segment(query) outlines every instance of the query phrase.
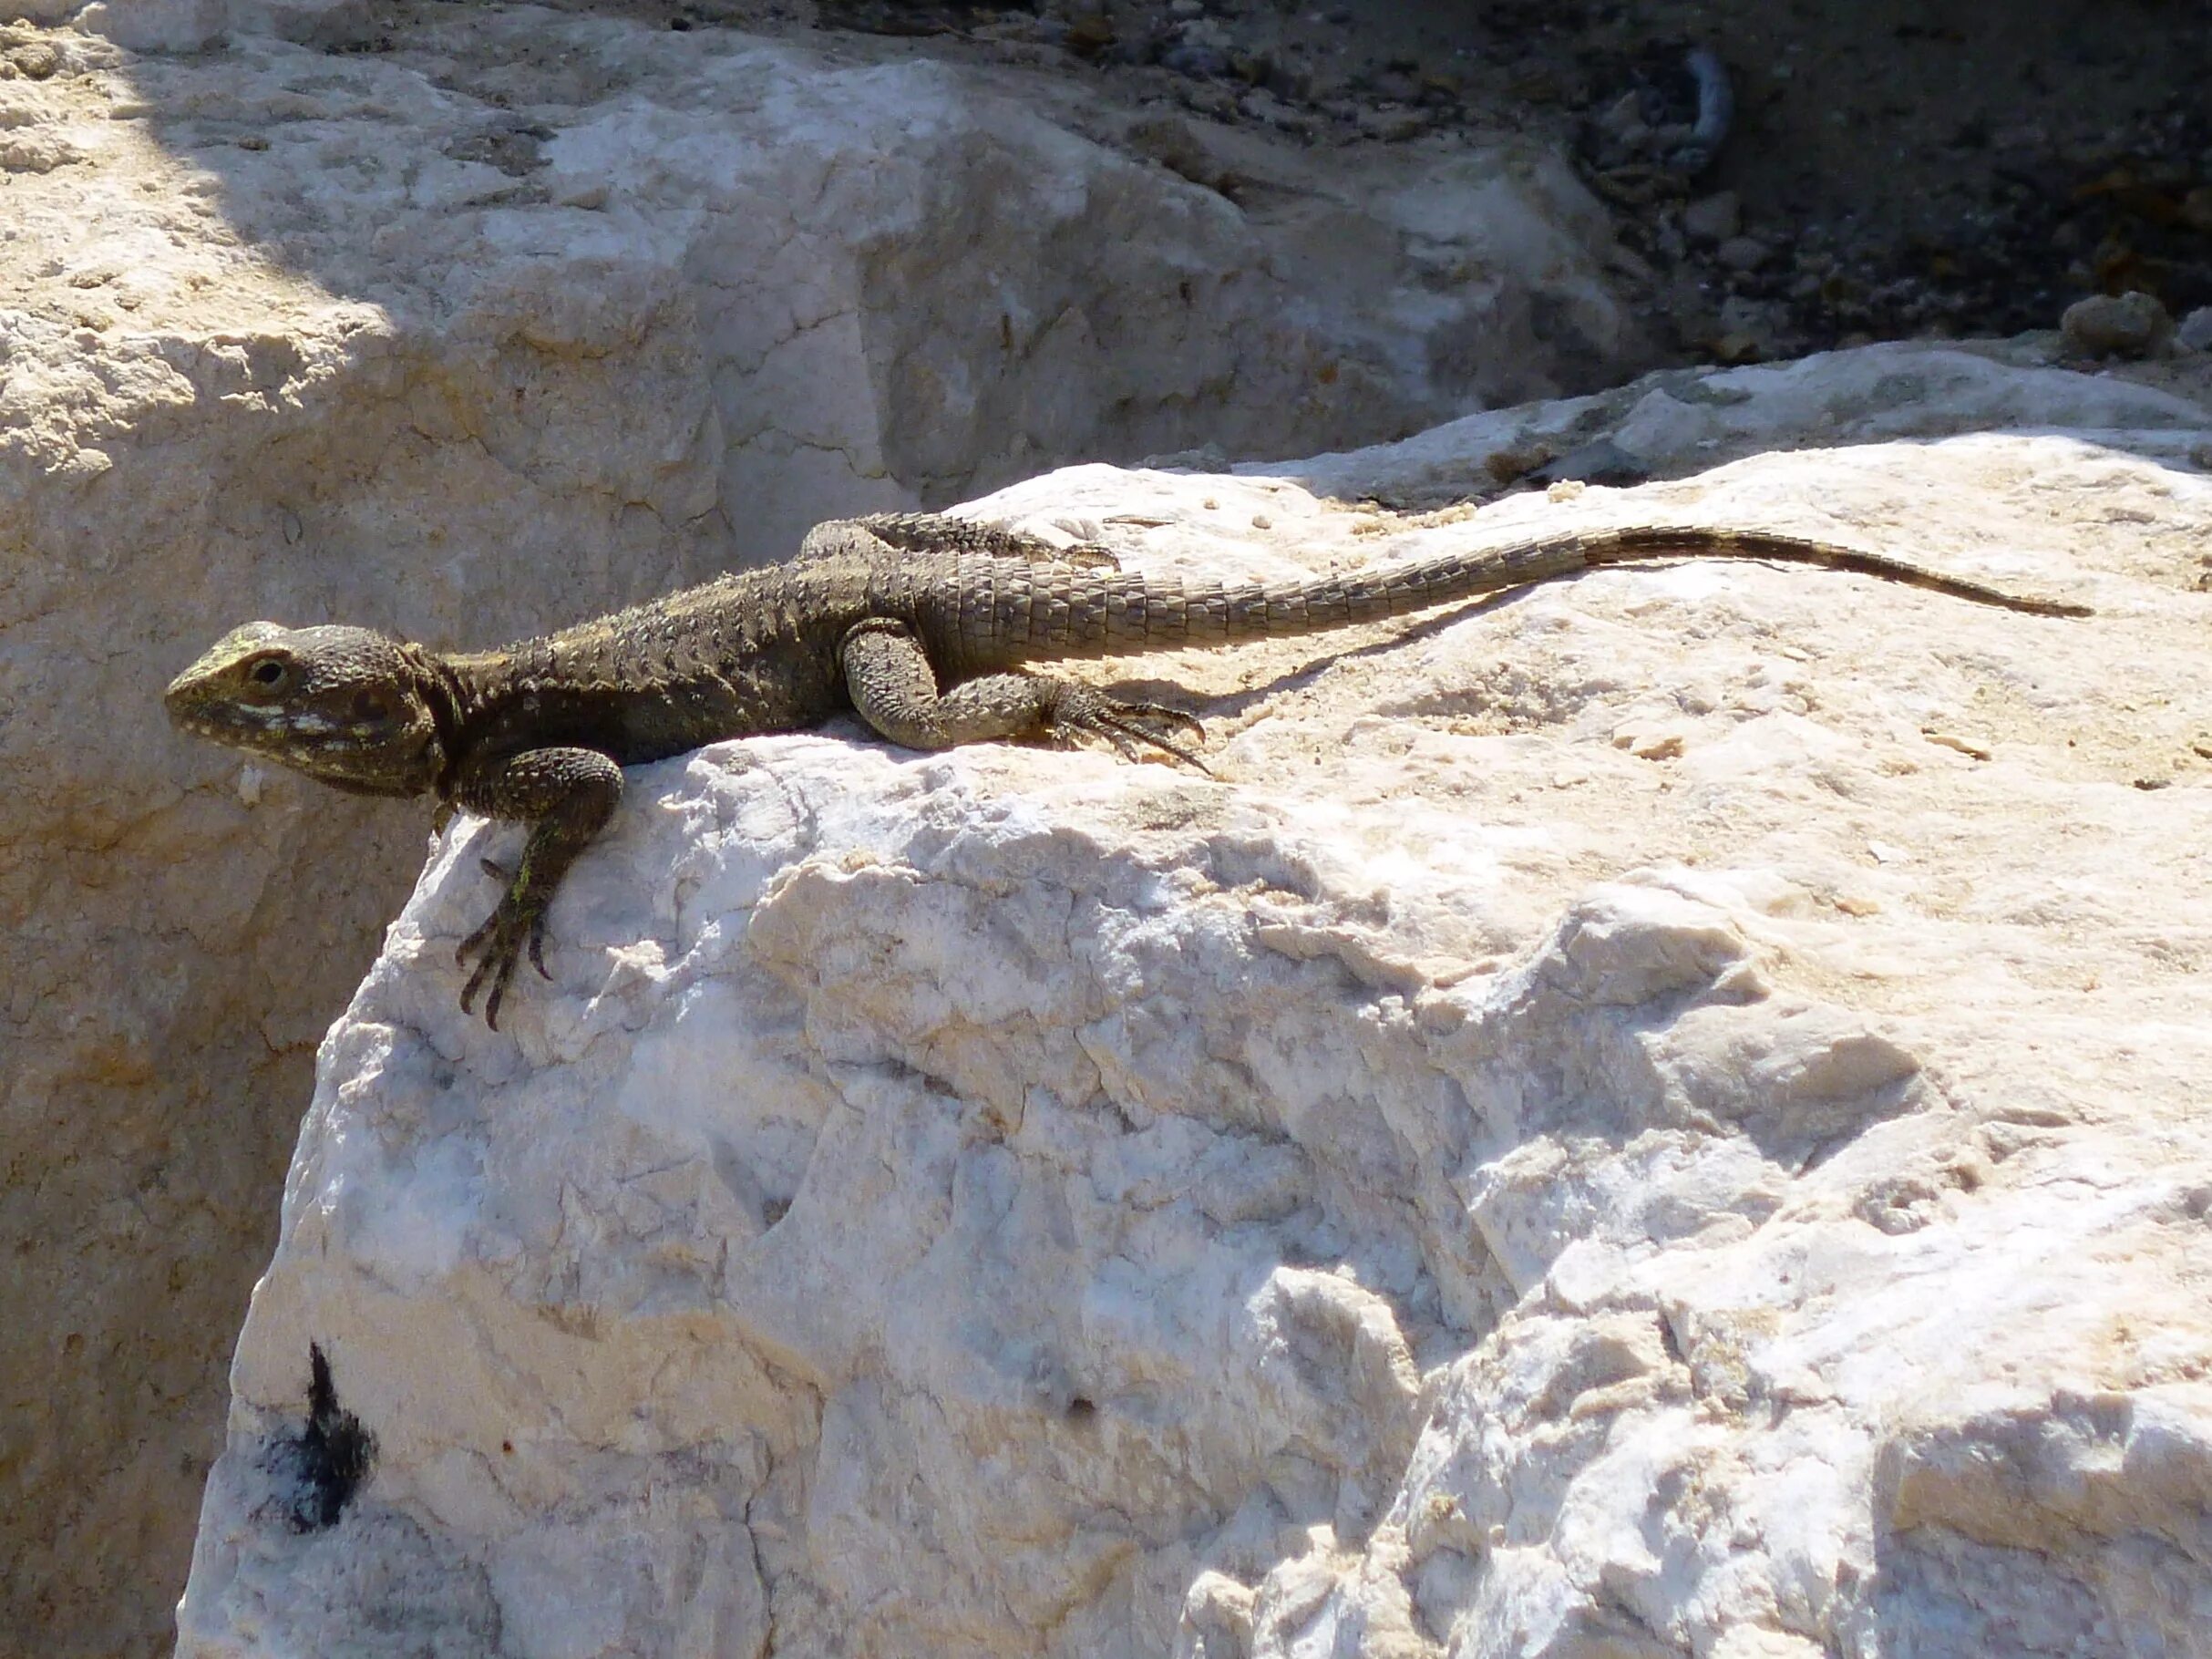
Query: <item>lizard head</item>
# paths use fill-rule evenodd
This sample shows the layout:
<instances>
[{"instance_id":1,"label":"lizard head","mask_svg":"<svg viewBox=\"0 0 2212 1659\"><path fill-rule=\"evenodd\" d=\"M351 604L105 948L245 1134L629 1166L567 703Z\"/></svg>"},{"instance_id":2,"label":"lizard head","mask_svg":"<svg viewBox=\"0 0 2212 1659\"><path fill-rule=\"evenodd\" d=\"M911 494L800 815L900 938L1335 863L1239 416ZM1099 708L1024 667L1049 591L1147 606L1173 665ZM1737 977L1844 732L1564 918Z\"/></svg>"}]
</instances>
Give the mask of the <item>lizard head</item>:
<instances>
[{"instance_id":1,"label":"lizard head","mask_svg":"<svg viewBox=\"0 0 2212 1659\"><path fill-rule=\"evenodd\" d=\"M287 767L353 793L411 797L432 788L445 760L419 654L397 640L369 630L343 626L292 628L257 621L231 631L169 685L163 698L170 718L180 728Z\"/></svg>"}]
</instances>

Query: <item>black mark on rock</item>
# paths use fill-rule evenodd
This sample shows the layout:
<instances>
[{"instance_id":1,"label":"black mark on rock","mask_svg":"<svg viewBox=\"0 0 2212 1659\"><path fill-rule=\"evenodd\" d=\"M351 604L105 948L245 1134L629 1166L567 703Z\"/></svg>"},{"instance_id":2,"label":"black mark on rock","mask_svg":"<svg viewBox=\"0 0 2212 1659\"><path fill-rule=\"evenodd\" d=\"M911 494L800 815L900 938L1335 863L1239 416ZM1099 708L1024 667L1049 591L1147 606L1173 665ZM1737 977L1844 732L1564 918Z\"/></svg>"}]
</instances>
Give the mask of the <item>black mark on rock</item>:
<instances>
[{"instance_id":1,"label":"black mark on rock","mask_svg":"<svg viewBox=\"0 0 2212 1659\"><path fill-rule=\"evenodd\" d=\"M288 1502L289 1517L295 1530L313 1531L333 1527L371 1469L376 1441L355 1416L339 1407L330 1365L319 1345L310 1344L311 1377L307 1419L300 1434L279 1441L273 1464L279 1474L289 1474L296 1486Z\"/></svg>"}]
</instances>

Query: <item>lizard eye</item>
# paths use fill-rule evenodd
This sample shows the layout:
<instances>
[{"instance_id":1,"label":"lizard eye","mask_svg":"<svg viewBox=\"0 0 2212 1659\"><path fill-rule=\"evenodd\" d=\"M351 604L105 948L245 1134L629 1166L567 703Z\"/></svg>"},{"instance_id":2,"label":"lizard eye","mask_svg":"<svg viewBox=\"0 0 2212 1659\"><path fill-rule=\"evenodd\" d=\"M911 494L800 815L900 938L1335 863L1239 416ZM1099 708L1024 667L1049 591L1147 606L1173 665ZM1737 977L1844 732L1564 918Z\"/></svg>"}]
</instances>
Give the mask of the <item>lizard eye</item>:
<instances>
[{"instance_id":1,"label":"lizard eye","mask_svg":"<svg viewBox=\"0 0 2212 1659\"><path fill-rule=\"evenodd\" d=\"M273 657L256 664L249 672L249 677L256 684L264 687L273 687L283 683L286 675L285 665Z\"/></svg>"},{"instance_id":2,"label":"lizard eye","mask_svg":"<svg viewBox=\"0 0 2212 1659\"><path fill-rule=\"evenodd\" d=\"M389 706L386 698L376 692L365 690L356 694L353 703L353 715L356 720L365 722L381 722L388 716Z\"/></svg>"}]
</instances>

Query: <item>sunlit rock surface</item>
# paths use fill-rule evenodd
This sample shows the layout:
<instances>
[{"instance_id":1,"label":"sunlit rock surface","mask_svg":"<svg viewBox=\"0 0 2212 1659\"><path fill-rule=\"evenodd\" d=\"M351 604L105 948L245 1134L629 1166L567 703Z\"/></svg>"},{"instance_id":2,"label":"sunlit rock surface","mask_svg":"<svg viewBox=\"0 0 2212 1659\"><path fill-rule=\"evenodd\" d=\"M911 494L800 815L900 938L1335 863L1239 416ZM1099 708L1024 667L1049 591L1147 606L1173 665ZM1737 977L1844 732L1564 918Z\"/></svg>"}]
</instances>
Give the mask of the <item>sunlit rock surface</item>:
<instances>
[{"instance_id":1,"label":"sunlit rock surface","mask_svg":"<svg viewBox=\"0 0 2212 1659\"><path fill-rule=\"evenodd\" d=\"M451 830L321 1059L272 1262L238 1346L228 1448L211 1475L181 1627L188 1659L329 1652L477 1654L1640 1655L2184 1654L2212 1623L2212 1314L2202 1275L2211 1198L2211 740L2202 687L2212 483L2136 454L2112 430L1879 443L1754 459L1638 491L1563 489L1409 521L1319 502L1281 470L1230 478L1071 469L979 504L994 516L1099 530L1136 569L1284 576L1619 521L1707 521L1824 535L2098 608L2088 621L2041 620L1824 572L1714 562L1610 571L1422 623L1084 669L1206 713L1212 778L1083 752L895 752L854 727L720 746L636 773L621 817L554 907L550 984L525 975L499 1035L459 1013L453 945L482 916L515 830L465 820ZM299 1458L311 1343L377 1449L332 1527L302 1530Z\"/></svg>"}]
</instances>

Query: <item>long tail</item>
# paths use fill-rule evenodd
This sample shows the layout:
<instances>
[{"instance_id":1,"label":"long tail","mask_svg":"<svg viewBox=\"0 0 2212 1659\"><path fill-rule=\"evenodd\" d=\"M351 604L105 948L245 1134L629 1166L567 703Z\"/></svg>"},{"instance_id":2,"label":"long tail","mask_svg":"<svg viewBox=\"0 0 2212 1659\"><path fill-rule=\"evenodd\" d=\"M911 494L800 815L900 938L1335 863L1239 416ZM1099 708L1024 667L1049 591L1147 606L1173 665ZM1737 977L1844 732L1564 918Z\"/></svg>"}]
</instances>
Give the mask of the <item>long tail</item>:
<instances>
[{"instance_id":1,"label":"long tail","mask_svg":"<svg viewBox=\"0 0 2212 1659\"><path fill-rule=\"evenodd\" d=\"M975 667L1292 636L1395 616L1603 566L1653 558L1759 559L1857 572L2009 610L2057 617L2091 614L2083 604L2014 594L1880 555L1772 532L1682 527L1638 527L1561 534L1522 544L1288 584L1196 582L999 562L962 562L962 653Z\"/></svg>"}]
</instances>

